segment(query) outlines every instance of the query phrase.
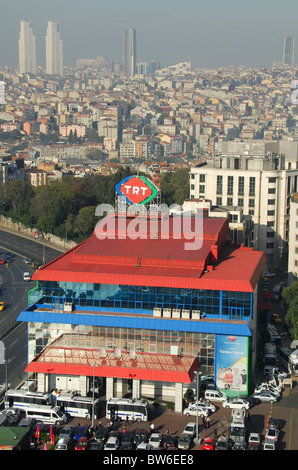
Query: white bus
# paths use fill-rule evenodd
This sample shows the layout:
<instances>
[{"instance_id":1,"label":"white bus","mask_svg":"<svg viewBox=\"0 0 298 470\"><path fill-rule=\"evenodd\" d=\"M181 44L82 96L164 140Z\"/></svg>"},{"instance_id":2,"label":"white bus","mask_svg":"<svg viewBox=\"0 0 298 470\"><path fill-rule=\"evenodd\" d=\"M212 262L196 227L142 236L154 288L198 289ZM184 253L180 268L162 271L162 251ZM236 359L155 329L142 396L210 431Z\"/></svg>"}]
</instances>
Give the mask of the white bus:
<instances>
[{"instance_id":1,"label":"white bus","mask_svg":"<svg viewBox=\"0 0 298 470\"><path fill-rule=\"evenodd\" d=\"M51 394L44 393L38 392L27 391L27 390L10 389L6 391L5 400L5 407L14 407L25 410L31 405L52 405L52 398Z\"/></svg>"},{"instance_id":2,"label":"white bus","mask_svg":"<svg viewBox=\"0 0 298 470\"><path fill-rule=\"evenodd\" d=\"M63 411L73 417L88 418L89 420L92 416L92 411L94 408L94 417L99 419L100 415L100 399L95 399L93 405L93 399L90 397L86 397L78 395L72 392L63 392L58 395L56 401L56 405L60 407L62 411Z\"/></svg>"},{"instance_id":3,"label":"white bus","mask_svg":"<svg viewBox=\"0 0 298 470\"><path fill-rule=\"evenodd\" d=\"M279 352L279 359L281 363L285 366L287 370L290 374L294 374L294 376L298 376L298 350L294 351L288 348L281 348Z\"/></svg>"},{"instance_id":4,"label":"white bus","mask_svg":"<svg viewBox=\"0 0 298 470\"><path fill-rule=\"evenodd\" d=\"M52 424L59 425L67 423L67 416L63 413L59 407L55 407L40 405L30 405L26 410L26 417L29 419L35 419L36 421L40 421L48 424Z\"/></svg>"},{"instance_id":5,"label":"white bus","mask_svg":"<svg viewBox=\"0 0 298 470\"><path fill-rule=\"evenodd\" d=\"M123 398L119 399L115 398L112 398L107 401L106 408L106 417L111 420L117 419L126 420L126 419L138 421L139 422L144 421L148 421L149 411L149 406L148 401L143 400L139 399L129 399Z\"/></svg>"}]
</instances>

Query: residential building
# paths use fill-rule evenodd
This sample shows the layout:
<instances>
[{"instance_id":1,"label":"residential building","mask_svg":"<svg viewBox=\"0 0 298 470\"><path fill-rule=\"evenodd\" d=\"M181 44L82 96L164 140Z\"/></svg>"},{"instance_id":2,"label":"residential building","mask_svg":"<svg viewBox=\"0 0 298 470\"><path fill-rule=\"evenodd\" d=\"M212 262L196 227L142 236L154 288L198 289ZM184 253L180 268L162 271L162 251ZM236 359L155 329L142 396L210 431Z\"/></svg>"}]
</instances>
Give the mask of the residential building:
<instances>
[{"instance_id":1,"label":"residential building","mask_svg":"<svg viewBox=\"0 0 298 470\"><path fill-rule=\"evenodd\" d=\"M271 153L263 156L250 154L244 155L225 155L221 154L214 156L212 162L192 167L190 173L190 198L211 200L213 206L236 207L242 207L244 215L251 215L253 224L253 245L255 249L263 251L266 255L269 266L274 266L287 256L289 233L290 200L292 193L297 191L298 169L285 169L285 161L284 156Z\"/></svg>"}]
</instances>

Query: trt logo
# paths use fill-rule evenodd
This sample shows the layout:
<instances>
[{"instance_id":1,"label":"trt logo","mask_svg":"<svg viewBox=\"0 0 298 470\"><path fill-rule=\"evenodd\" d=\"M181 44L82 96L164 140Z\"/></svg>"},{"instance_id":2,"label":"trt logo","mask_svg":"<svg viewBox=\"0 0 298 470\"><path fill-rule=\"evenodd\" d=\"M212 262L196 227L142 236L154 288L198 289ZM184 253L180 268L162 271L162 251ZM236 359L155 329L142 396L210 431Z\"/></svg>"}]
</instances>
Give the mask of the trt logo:
<instances>
[{"instance_id":1,"label":"trt logo","mask_svg":"<svg viewBox=\"0 0 298 470\"><path fill-rule=\"evenodd\" d=\"M137 204L142 205L147 203L154 198L157 194L157 188L148 180L141 176L129 176L116 185L116 192L130 204Z\"/></svg>"}]
</instances>

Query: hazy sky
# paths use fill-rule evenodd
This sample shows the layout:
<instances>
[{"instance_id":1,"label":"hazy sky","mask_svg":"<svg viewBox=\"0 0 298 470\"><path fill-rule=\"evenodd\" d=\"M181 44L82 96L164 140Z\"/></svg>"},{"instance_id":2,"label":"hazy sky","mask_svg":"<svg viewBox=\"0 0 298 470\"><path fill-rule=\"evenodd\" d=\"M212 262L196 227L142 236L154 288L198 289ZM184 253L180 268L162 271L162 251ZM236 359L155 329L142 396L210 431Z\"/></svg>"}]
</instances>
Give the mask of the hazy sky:
<instances>
[{"instance_id":1,"label":"hazy sky","mask_svg":"<svg viewBox=\"0 0 298 470\"><path fill-rule=\"evenodd\" d=\"M45 36L48 19L58 21L61 35L64 43L64 65L74 65L78 58L94 58L99 55L122 62L122 29L123 25L134 27L137 33L137 62L159 60L163 66L191 60L193 67L218 67L232 65L269 65L282 59L282 43L284 35L292 35L296 38L298 11L298 0L292 0L203 0L58 0L0 0L0 65L18 66L18 49L19 23L22 18L30 20L37 42L37 64L45 66ZM298 48L298 39L296 39L296 51Z\"/></svg>"}]
</instances>

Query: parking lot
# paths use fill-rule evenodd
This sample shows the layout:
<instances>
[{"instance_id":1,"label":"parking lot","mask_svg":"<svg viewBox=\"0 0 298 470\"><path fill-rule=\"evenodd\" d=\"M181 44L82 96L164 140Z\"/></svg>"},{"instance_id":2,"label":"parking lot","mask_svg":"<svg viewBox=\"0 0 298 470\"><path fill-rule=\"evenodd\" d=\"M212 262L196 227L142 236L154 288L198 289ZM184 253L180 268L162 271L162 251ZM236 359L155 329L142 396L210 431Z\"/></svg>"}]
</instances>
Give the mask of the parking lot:
<instances>
[{"instance_id":1,"label":"parking lot","mask_svg":"<svg viewBox=\"0 0 298 470\"><path fill-rule=\"evenodd\" d=\"M298 387L294 382L294 387L290 390L284 391L281 400L274 404L266 403L261 403L250 408L247 423L247 435L251 432L259 433L264 437L266 432L266 428L269 418L275 418L280 420L282 425L279 436L277 450L298 450L298 406L297 397ZM165 436L167 432L178 437L182 432L186 424L191 421L196 423L196 416L187 416L181 413L169 412L161 407L157 410L152 409L149 421L140 423L130 421L127 425L124 421L115 422L112 429L119 432L121 437L125 427L126 431L131 433L137 429L143 428L150 432L150 423L154 424L154 431L160 433ZM205 438L209 437L213 439L223 434L228 435L229 426L231 415L231 410L225 409L219 402L216 406L216 411L210 415L210 426L204 429L202 418L199 417L199 443L193 441L190 450L194 451L202 449L202 444ZM91 420L87 419L72 418L68 423L74 426L82 425L91 426ZM103 417L94 421L94 426L108 426L109 422L107 418ZM43 442L34 449L43 449Z\"/></svg>"}]
</instances>

